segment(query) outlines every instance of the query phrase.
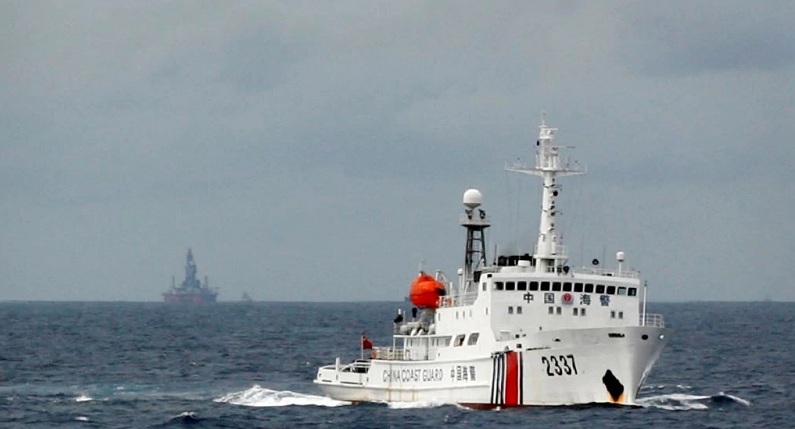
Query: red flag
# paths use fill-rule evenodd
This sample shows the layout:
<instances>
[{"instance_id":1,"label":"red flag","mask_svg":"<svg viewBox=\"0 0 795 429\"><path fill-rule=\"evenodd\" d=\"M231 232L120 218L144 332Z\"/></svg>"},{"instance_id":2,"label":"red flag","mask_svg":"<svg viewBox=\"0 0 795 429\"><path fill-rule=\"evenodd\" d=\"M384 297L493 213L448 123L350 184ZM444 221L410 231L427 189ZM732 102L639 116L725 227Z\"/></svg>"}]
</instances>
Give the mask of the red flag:
<instances>
[{"instance_id":1,"label":"red flag","mask_svg":"<svg viewBox=\"0 0 795 429\"><path fill-rule=\"evenodd\" d=\"M362 349L372 349L373 347L373 345L371 341L363 334L361 337L361 341Z\"/></svg>"}]
</instances>

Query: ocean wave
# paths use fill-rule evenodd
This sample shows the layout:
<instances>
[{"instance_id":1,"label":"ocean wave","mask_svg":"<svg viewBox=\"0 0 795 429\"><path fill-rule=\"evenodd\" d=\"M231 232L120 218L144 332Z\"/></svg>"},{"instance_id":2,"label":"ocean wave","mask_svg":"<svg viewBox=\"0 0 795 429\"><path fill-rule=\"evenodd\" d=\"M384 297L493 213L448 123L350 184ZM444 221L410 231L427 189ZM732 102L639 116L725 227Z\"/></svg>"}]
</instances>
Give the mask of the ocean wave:
<instances>
[{"instance_id":1,"label":"ocean wave","mask_svg":"<svg viewBox=\"0 0 795 429\"><path fill-rule=\"evenodd\" d=\"M160 427L164 428L171 427L182 427L188 425L199 424L206 419L199 418L195 412L190 411L186 411L170 418L166 421L152 427Z\"/></svg>"},{"instance_id":2,"label":"ocean wave","mask_svg":"<svg viewBox=\"0 0 795 429\"><path fill-rule=\"evenodd\" d=\"M712 396L713 402L718 403L738 403L747 406L751 405L750 401L733 395L725 394L724 392L720 392L718 395Z\"/></svg>"},{"instance_id":3,"label":"ocean wave","mask_svg":"<svg viewBox=\"0 0 795 429\"><path fill-rule=\"evenodd\" d=\"M168 422L163 425L168 426L172 424L177 423L181 425L198 423L202 420L194 412L186 411L170 418Z\"/></svg>"},{"instance_id":4,"label":"ocean wave","mask_svg":"<svg viewBox=\"0 0 795 429\"><path fill-rule=\"evenodd\" d=\"M736 396L720 392L716 395L694 395L678 393L659 395L637 399L636 403L643 407L652 407L672 411L709 410L709 404L725 404L732 405L737 404L745 406L750 406L750 401Z\"/></svg>"},{"instance_id":5,"label":"ocean wave","mask_svg":"<svg viewBox=\"0 0 795 429\"><path fill-rule=\"evenodd\" d=\"M278 391L265 388L255 384L254 386L246 390L238 392L232 392L214 400L215 402L257 407L311 406L336 407L340 406L350 405L350 402L334 400L327 397L298 393L290 391Z\"/></svg>"}]
</instances>

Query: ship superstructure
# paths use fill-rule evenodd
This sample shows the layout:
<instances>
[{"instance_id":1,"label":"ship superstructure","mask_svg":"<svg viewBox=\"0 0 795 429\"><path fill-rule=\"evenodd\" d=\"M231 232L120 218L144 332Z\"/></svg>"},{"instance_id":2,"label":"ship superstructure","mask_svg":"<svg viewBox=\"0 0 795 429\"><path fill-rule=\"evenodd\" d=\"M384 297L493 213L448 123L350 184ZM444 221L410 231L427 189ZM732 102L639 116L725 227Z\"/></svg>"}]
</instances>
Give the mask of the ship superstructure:
<instances>
[{"instance_id":1,"label":"ship superstructure","mask_svg":"<svg viewBox=\"0 0 795 429\"><path fill-rule=\"evenodd\" d=\"M186 256L185 277L183 281L177 286L172 276L172 285L169 291L163 294L164 301L170 303L198 304L211 303L216 302L218 292L216 288L211 288L207 277L205 276L203 284L197 276L197 267L191 249L189 248Z\"/></svg>"},{"instance_id":2,"label":"ship superstructure","mask_svg":"<svg viewBox=\"0 0 795 429\"><path fill-rule=\"evenodd\" d=\"M617 269L598 265L576 269L568 265L568 255L556 227L558 197L562 194L557 177L585 173L576 163L563 162L554 129L542 122L537 142L535 166L511 165L505 170L541 176L543 186L538 238L532 253L497 256L487 263L485 232L491 222L482 207L482 194L473 188L464 192L464 211L459 222L466 230L465 261L453 283L439 270L433 275L422 272L411 285L410 301L420 310L416 317L396 319L392 346L371 348L370 357L344 364L339 360L318 370L315 383L332 398L351 401L432 401L456 403L477 408L535 405L563 405L593 403L634 404L637 393L671 335L661 315L646 313L646 288L637 271L625 267L625 253L617 252Z\"/></svg>"}]
</instances>

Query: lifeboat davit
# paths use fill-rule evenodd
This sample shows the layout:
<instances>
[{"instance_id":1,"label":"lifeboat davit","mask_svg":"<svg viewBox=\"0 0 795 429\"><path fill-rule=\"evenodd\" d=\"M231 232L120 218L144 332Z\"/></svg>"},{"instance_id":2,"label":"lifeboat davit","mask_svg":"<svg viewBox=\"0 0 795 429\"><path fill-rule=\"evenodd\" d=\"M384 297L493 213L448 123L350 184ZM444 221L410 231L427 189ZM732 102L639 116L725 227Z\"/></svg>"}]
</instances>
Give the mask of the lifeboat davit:
<instances>
[{"instance_id":1,"label":"lifeboat davit","mask_svg":"<svg viewBox=\"0 0 795 429\"><path fill-rule=\"evenodd\" d=\"M420 273L420 275L412 282L409 297L411 301L416 307L423 308L438 308L439 304L439 298L446 294L443 284L435 279L434 277L424 273Z\"/></svg>"}]
</instances>

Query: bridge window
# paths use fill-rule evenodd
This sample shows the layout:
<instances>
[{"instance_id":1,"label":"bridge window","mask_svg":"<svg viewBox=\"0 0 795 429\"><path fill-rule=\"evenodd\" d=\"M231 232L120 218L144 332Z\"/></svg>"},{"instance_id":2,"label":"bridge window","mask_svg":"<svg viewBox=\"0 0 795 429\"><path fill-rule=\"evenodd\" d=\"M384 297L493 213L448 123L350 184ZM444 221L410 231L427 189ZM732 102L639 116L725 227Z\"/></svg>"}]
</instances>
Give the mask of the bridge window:
<instances>
[{"instance_id":1,"label":"bridge window","mask_svg":"<svg viewBox=\"0 0 795 429\"><path fill-rule=\"evenodd\" d=\"M479 337L479 333L473 333L469 335L469 338L467 344L470 345L476 345Z\"/></svg>"},{"instance_id":2,"label":"bridge window","mask_svg":"<svg viewBox=\"0 0 795 429\"><path fill-rule=\"evenodd\" d=\"M515 289L515 282L511 281L505 283L505 290L510 291L516 290Z\"/></svg>"},{"instance_id":3,"label":"bridge window","mask_svg":"<svg viewBox=\"0 0 795 429\"><path fill-rule=\"evenodd\" d=\"M637 289L635 288L629 288L628 291L628 296L636 296L637 294Z\"/></svg>"},{"instance_id":4,"label":"bridge window","mask_svg":"<svg viewBox=\"0 0 795 429\"><path fill-rule=\"evenodd\" d=\"M592 284L585 284L585 290L584 288L585 293L593 293L594 289L594 285Z\"/></svg>"},{"instance_id":5,"label":"bridge window","mask_svg":"<svg viewBox=\"0 0 795 429\"><path fill-rule=\"evenodd\" d=\"M617 292L618 295L625 296L627 293L627 288L625 287L618 287Z\"/></svg>"},{"instance_id":6,"label":"bridge window","mask_svg":"<svg viewBox=\"0 0 795 429\"><path fill-rule=\"evenodd\" d=\"M550 289L550 283L548 282L541 282L540 285L540 290L543 291L549 291Z\"/></svg>"},{"instance_id":7,"label":"bridge window","mask_svg":"<svg viewBox=\"0 0 795 429\"><path fill-rule=\"evenodd\" d=\"M604 294L605 288L605 286L603 285L597 285L596 288L596 293L599 294Z\"/></svg>"},{"instance_id":8,"label":"bridge window","mask_svg":"<svg viewBox=\"0 0 795 429\"><path fill-rule=\"evenodd\" d=\"M583 292L583 284L581 283L575 283L574 286L574 292Z\"/></svg>"},{"instance_id":9,"label":"bridge window","mask_svg":"<svg viewBox=\"0 0 795 429\"><path fill-rule=\"evenodd\" d=\"M552 291L556 291L557 292L561 291L561 283L559 282L553 282L552 285Z\"/></svg>"},{"instance_id":10,"label":"bridge window","mask_svg":"<svg viewBox=\"0 0 795 429\"><path fill-rule=\"evenodd\" d=\"M607 294L614 295L616 291L616 287L614 286L607 286Z\"/></svg>"},{"instance_id":11,"label":"bridge window","mask_svg":"<svg viewBox=\"0 0 795 429\"><path fill-rule=\"evenodd\" d=\"M503 290L503 282L495 282L495 290Z\"/></svg>"},{"instance_id":12,"label":"bridge window","mask_svg":"<svg viewBox=\"0 0 795 429\"><path fill-rule=\"evenodd\" d=\"M525 281L519 281L517 284L517 290L523 291L527 290L527 282Z\"/></svg>"},{"instance_id":13,"label":"bridge window","mask_svg":"<svg viewBox=\"0 0 795 429\"><path fill-rule=\"evenodd\" d=\"M464 342L465 335L463 334L459 334L455 339L454 346L457 347L462 346Z\"/></svg>"},{"instance_id":14,"label":"bridge window","mask_svg":"<svg viewBox=\"0 0 795 429\"><path fill-rule=\"evenodd\" d=\"M569 282L564 282L563 285L563 291L566 292L571 292L572 290L572 284Z\"/></svg>"},{"instance_id":15,"label":"bridge window","mask_svg":"<svg viewBox=\"0 0 795 429\"><path fill-rule=\"evenodd\" d=\"M531 281L529 284L529 290L532 291L538 291L539 285L537 281Z\"/></svg>"}]
</instances>

